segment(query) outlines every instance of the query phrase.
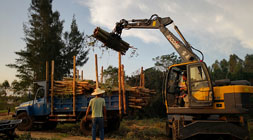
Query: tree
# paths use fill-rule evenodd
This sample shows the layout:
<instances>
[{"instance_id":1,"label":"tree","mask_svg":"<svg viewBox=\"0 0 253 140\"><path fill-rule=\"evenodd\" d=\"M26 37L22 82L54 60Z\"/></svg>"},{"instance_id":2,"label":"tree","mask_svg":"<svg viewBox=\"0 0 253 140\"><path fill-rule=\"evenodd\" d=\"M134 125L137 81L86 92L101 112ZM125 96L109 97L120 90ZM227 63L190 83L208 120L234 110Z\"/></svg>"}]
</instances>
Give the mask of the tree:
<instances>
[{"instance_id":1,"label":"tree","mask_svg":"<svg viewBox=\"0 0 253 140\"><path fill-rule=\"evenodd\" d=\"M244 71L248 73L253 73L253 54L249 55L248 53L245 57L244 64Z\"/></svg>"},{"instance_id":2,"label":"tree","mask_svg":"<svg viewBox=\"0 0 253 140\"><path fill-rule=\"evenodd\" d=\"M252 66L253 60L253 55L246 55L245 60L240 59L237 55L234 54L230 55L230 56L228 61L224 59L221 61L216 60L214 64L212 64L211 71L211 75L213 80L225 79L236 80L249 80L252 84L253 80L253 64Z\"/></svg>"},{"instance_id":3,"label":"tree","mask_svg":"<svg viewBox=\"0 0 253 140\"><path fill-rule=\"evenodd\" d=\"M67 72L69 75L70 71L69 70L73 68L73 56L76 56L77 62L76 60L76 65L78 66L82 66L88 61L88 57L87 57L89 50L86 45L85 43L86 36L85 38L84 33L81 33L78 29L78 27L76 21L75 16L73 16L70 33L66 32L64 34L65 44L66 46L64 50L63 49L63 54L65 58L64 65Z\"/></svg>"},{"instance_id":4,"label":"tree","mask_svg":"<svg viewBox=\"0 0 253 140\"><path fill-rule=\"evenodd\" d=\"M181 62L182 61L173 51L173 53L165 55L159 56L158 56L155 58L153 58L153 61L155 61L155 66L161 71L166 71L170 65L176 64Z\"/></svg>"},{"instance_id":5,"label":"tree","mask_svg":"<svg viewBox=\"0 0 253 140\"><path fill-rule=\"evenodd\" d=\"M230 74L229 69L229 62L226 60L224 59L219 62L217 59L214 64L213 63L210 70L211 72L211 76L213 80L224 79L228 79Z\"/></svg>"},{"instance_id":6,"label":"tree","mask_svg":"<svg viewBox=\"0 0 253 140\"><path fill-rule=\"evenodd\" d=\"M245 75L244 78L245 76L246 80L251 81L249 82L253 83L253 55L251 54L252 55L247 54L245 57L244 63L244 67L243 71Z\"/></svg>"},{"instance_id":7,"label":"tree","mask_svg":"<svg viewBox=\"0 0 253 140\"><path fill-rule=\"evenodd\" d=\"M9 88L10 86L9 82L7 81L9 80L5 80L1 85L1 87L3 87L5 89Z\"/></svg>"},{"instance_id":8,"label":"tree","mask_svg":"<svg viewBox=\"0 0 253 140\"><path fill-rule=\"evenodd\" d=\"M40 80L45 80L45 62L47 61L51 62L53 59L55 62L55 79L62 79L63 75L69 72L69 68L65 65L65 57L63 51L65 49L65 45L62 39L63 22L65 21L60 20L60 15L58 11L52 11L52 0L32 0L30 5L29 12L29 21L23 25L24 27L24 32L25 36L24 40L26 43L26 47L22 50L15 53L20 57L15 61L15 64L6 65L12 68L16 68L18 73L16 76L22 81L17 82L23 87L23 89L27 88L31 85L33 81Z\"/></svg>"},{"instance_id":9,"label":"tree","mask_svg":"<svg viewBox=\"0 0 253 140\"><path fill-rule=\"evenodd\" d=\"M108 68L103 71L104 78L105 80L105 84L109 86L113 87L118 85L118 68L111 66L108 67Z\"/></svg>"},{"instance_id":10,"label":"tree","mask_svg":"<svg viewBox=\"0 0 253 140\"><path fill-rule=\"evenodd\" d=\"M4 88L5 89L9 88L10 86L9 82L7 81L9 80L5 80L2 84L2 85Z\"/></svg>"},{"instance_id":11,"label":"tree","mask_svg":"<svg viewBox=\"0 0 253 140\"><path fill-rule=\"evenodd\" d=\"M230 79L233 80L240 80L244 79L243 74L243 60L238 57L237 55L233 54L231 56L230 54L229 63L229 71L231 75L230 74Z\"/></svg>"}]
</instances>

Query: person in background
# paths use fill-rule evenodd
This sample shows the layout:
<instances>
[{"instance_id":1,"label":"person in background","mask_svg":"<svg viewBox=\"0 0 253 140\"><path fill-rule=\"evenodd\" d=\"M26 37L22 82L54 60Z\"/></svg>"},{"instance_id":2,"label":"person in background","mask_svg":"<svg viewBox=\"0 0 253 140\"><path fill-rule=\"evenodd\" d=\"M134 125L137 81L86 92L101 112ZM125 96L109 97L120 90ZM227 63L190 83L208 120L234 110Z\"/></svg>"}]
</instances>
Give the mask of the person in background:
<instances>
[{"instance_id":1,"label":"person in background","mask_svg":"<svg viewBox=\"0 0 253 140\"><path fill-rule=\"evenodd\" d=\"M185 70L182 75L182 82L180 84L180 90L181 94L180 92L180 98L183 99L184 103L181 102L181 105L187 107L189 107L189 98L187 92L187 83L186 85L187 81L187 75Z\"/></svg>"},{"instance_id":2,"label":"person in background","mask_svg":"<svg viewBox=\"0 0 253 140\"><path fill-rule=\"evenodd\" d=\"M97 124L99 128L99 132L100 140L104 140L104 120L106 120L106 109L105 102L104 98L101 97L105 91L98 88L90 95L95 96L94 98L90 100L86 113L85 118L84 116L84 121L88 120L87 119L87 117L90 111L91 108L92 110L92 140L96 140L96 130Z\"/></svg>"},{"instance_id":3,"label":"person in background","mask_svg":"<svg viewBox=\"0 0 253 140\"><path fill-rule=\"evenodd\" d=\"M10 107L8 107L8 116L10 113Z\"/></svg>"}]
</instances>

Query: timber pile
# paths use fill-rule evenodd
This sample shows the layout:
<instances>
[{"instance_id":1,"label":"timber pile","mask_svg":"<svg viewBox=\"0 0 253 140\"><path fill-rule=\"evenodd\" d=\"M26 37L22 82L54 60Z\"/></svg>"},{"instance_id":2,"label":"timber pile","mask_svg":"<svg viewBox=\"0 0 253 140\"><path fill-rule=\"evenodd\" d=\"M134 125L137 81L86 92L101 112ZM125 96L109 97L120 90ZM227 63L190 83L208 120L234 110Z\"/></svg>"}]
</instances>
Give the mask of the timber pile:
<instances>
[{"instance_id":1,"label":"timber pile","mask_svg":"<svg viewBox=\"0 0 253 140\"><path fill-rule=\"evenodd\" d=\"M59 94L66 95L70 94L71 96L73 93L73 79L71 78L66 77L62 79L64 80L62 81L54 81L54 94L58 94L59 96ZM95 84L91 84L87 81L85 81L77 80L75 86L76 84L76 94L84 94L88 95L92 93L95 88Z\"/></svg>"},{"instance_id":2,"label":"timber pile","mask_svg":"<svg viewBox=\"0 0 253 140\"><path fill-rule=\"evenodd\" d=\"M132 87L126 91L129 91L128 100L128 104L130 108L134 108L141 109L149 104L150 100L152 97L152 96L156 94L157 93L153 90L148 89L143 87Z\"/></svg>"},{"instance_id":3,"label":"timber pile","mask_svg":"<svg viewBox=\"0 0 253 140\"><path fill-rule=\"evenodd\" d=\"M100 41L106 46L107 46L107 47L119 52L120 52L123 56L130 47L131 49L131 47L127 42L123 41L120 37L113 33L109 33L106 31L98 27L94 30L93 36Z\"/></svg>"}]
</instances>

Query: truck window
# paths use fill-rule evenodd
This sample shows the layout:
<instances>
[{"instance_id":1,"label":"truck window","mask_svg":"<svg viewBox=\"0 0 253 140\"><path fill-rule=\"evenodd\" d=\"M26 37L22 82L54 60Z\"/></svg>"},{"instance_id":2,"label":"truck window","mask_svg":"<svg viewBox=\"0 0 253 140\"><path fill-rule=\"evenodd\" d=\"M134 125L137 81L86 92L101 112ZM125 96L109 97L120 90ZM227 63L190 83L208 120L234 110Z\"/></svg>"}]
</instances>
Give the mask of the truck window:
<instances>
[{"instance_id":1,"label":"truck window","mask_svg":"<svg viewBox=\"0 0 253 140\"><path fill-rule=\"evenodd\" d=\"M196 67L191 67L190 70L191 71L190 74L191 80L192 82L197 81L206 80L206 77L204 72L201 66L194 66Z\"/></svg>"},{"instance_id":2,"label":"truck window","mask_svg":"<svg viewBox=\"0 0 253 140\"><path fill-rule=\"evenodd\" d=\"M45 92L43 88L39 88L37 91L37 94L36 99L39 99L44 97L44 92Z\"/></svg>"},{"instance_id":3,"label":"truck window","mask_svg":"<svg viewBox=\"0 0 253 140\"><path fill-rule=\"evenodd\" d=\"M202 67L200 66L193 66L191 67L190 68L190 73L191 93L193 98L199 101L206 101L210 100L210 95L208 94L211 94L209 84L204 71Z\"/></svg>"}]
</instances>

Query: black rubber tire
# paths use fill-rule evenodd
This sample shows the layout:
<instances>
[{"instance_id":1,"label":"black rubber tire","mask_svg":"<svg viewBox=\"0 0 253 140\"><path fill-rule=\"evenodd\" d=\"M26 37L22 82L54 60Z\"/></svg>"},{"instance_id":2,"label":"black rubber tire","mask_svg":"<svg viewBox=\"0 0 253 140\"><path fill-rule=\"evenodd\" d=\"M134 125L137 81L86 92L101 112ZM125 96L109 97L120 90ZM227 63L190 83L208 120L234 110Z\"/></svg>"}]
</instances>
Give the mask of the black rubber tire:
<instances>
[{"instance_id":1,"label":"black rubber tire","mask_svg":"<svg viewBox=\"0 0 253 140\"><path fill-rule=\"evenodd\" d=\"M33 125L31 117L26 114L28 113L25 112L23 112L17 115L17 119L22 119L22 121L19 125L18 123L17 129L21 131L26 131L31 129L32 127L32 123Z\"/></svg>"},{"instance_id":2,"label":"black rubber tire","mask_svg":"<svg viewBox=\"0 0 253 140\"><path fill-rule=\"evenodd\" d=\"M169 122L166 122L166 127L165 132L166 130L166 136L169 136L167 137L172 138L172 128L169 127Z\"/></svg>"},{"instance_id":3,"label":"black rubber tire","mask_svg":"<svg viewBox=\"0 0 253 140\"><path fill-rule=\"evenodd\" d=\"M84 121L83 118L80 124L80 129L82 133L86 136L91 134L91 123L93 122L89 121Z\"/></svg>"},{"instance_id":4,"label":"black rubber tire","mask_svg":"<svg viewBox=\"0 0 253 140\"><path fill-rule=\"evenodd\" d=\"M180 135L177 133L179 133L178 128L179 130L179 120L174 120L172 124L172 140L179 140L178 136Z\"/></svg>"}]
</instances>

